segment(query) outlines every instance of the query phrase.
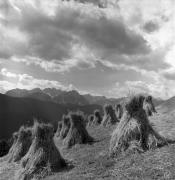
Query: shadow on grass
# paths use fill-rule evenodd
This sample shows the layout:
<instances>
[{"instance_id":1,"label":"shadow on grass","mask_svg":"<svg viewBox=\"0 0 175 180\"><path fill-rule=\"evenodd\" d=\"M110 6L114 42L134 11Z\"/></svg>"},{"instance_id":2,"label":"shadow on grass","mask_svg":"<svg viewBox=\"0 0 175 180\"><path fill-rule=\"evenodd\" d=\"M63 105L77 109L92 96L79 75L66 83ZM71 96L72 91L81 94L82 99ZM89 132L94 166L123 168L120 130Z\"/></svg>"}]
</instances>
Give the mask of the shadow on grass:
<instances>
[{"instance_id":1,"label":"shadow on grass","mask_svg":"<svg viewBox=\"0 0 175 180\"><path fill-rule=\"evenodd\" d=\"M74 166L72 161L68 161L68 160L66 160L66 166L64 168L61 169L61 172L68 172L71 171L75 166ZM60 172L60 171L59 172Z\"/></svg>"},{"instance_id":2,"label":"shadow on grass","mask_svg":"<svg viewBox=\"0 0 175 180\"><path fill-rule=\"evenodd\" d=\"M175 140L171 139L166 139L166 143L164 144L159 144L158 143L157 148L161 148L165 146L172 145L170 144L175 144Z\"/></svg>"},{"instance_id":3,"label":"shadow on grass","mask_svg":"<svg viewBox=\"0 0 175 180\"><path fill-rule=\"evenodd\" d=\"M74 166L72 161L66 160L65 159L65 163L64 163L62 168L58 168L56 167L52 169L53 174L54 173L63 172L68 172L72 170L75 166Z\"/></svg>"}]
</instances>

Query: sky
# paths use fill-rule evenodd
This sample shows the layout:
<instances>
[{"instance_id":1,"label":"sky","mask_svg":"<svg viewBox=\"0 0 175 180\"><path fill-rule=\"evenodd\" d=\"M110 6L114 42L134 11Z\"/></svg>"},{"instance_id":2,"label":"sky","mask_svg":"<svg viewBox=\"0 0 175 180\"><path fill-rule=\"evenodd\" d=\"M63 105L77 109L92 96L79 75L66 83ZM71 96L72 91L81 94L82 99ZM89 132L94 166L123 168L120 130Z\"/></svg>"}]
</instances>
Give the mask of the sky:
<instances>
[{"instance_id":1,"label":"sky","mask_svg":"<svg viewBox=\"0 0 175 180\"><path fill-rule=\"evenodd\" d=\"M175 95L175 0L81 0L0 0L0 93L4 93L8 90L16 88L26 89L30 89L38 87L42 89L48 87L69 90L75 89L82 93L90 93L96 95L103 95L109 97L120 97L125 96L130 93L147 93L164 99L169 98Z\"/></svg>"}]
</instances>

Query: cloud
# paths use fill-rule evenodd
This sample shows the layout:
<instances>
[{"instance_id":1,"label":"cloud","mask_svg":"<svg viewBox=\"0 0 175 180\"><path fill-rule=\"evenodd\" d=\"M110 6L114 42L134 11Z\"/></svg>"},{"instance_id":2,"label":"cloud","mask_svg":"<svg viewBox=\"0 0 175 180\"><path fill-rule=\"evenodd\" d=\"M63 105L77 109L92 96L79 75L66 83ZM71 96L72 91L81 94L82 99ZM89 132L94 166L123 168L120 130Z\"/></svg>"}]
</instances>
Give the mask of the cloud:
<instances>
[{"instance_id":1,"label":"cloud","mask_svg":"<svg viewBox=\"0 0 175 180\"><path fill-rule=\"evenodd\" d=\"M120 10L120 11L122 18L123 16L124 23L128 25L128 27L142 35L147 41L151 47L155 49L155 48L166 47L172 39L172 36L174 36L174 32L173 31L175 14L174 11L175 10L174 5L174 1L172 0L162 1L156 0L152 1L144 0L141 1L137 0L129 1L131 0L122 0L118 2ZM145 32L145 29L143 28L146 24L149 29L151 24L151 28L156 25L158 28L155 29L158 30L153 32L155 33L149 33Z\"/></svg>"},{"instance_id":2,"label":"cloud","mask_svg":"<svg viewBox=\"0 0 175 180\"><path fill-rule=\"evenodd\" d=\"M171 66L167 69L163 69L165 70L161 71L161 73L164 77L165 78L168 80L175 80L175 63L174 59L175 55L175 44L173 44L169 49L167 53L166 54L165 58L165 62L169 64Z\"/></svg>"},{"instance_id":3,"label":"cloud","mask_svg":"<svg viewBox=\"0 0 175 180\"><path fill-rule=\"evenodd\" d=\"M164 77L167 79L171 80L175 80L175 71L173 72L168 72L164 73Z\"/></svg>"},{"instance_id":4,"label":"cloud","mask_svg":"<svg viewBox=\"0 0 175 180\"><path fill-rule=\"evenodd\" d=\"M114 20L114 19L109 20L104 17L103 17L97 20L93 19L92 19L80 25L85 29L81 34L81 37L84 41L91 49L95 49L98 54L102 56L106 55L117 54L125 54L129 55L138 54L144 54L149 52L149 48L146 43L146 42L142 37L126 28L123 23L118 20Z\"/></svg>"},{"instance_id":5,"label":"cloud","mask_svg":"<svg viewBox=\"0 0 175 180\"><path fill-rule=\"evenodd\" d=\"M10 72L5 68L2 68L0 72L0 76L1 74L3 78L4 79L6 80L1 80L0 83L1 90L4 92L10 89L18 88L25 89L29 89L38 88L36 87L43 89L48 87L53 88L62 89L67 90L73 87L73 85L71 84L67 86L65 86L61 83L57 81L50 80L44 79L38 79L33 77L33 76L26 74L18 74ZM9 78L15 79L12 82L10 79ZM2 86L5 85L7 86Z\"/></svg>"},{"instance_id":6,"label":"cloud","mask_svg":"<svg viewBox=\"0 0 175 180\"><path fill-rule=\"evenodd\" d=\"M172 96L173 92L174 94L175 92L174 90L170 90L166 85L170 83L165 82L164 78L162 81L159 80L154 83L148 83L150 82L145 83L144 81L127 81L122 84L117 82L108 92L108 95L113 94L114 97L125 97L131 94L149 94L153 96L153 97L166 99Z\"/></svg>"},{"instance_id":7,"label":"cloud","mask_svg":"<svg viewBox=\"0 0 175 180\"><path fill-rule=\"evenodd\" d=\"M130 29L127 25L123 23L119 14L108 15L110 11L112 12L117 9L109 7L103 10L95 6L73 2L62 3L58 4L54 2L52 6L45 5L40 0L38 5L34 0L31 4L26 1L22 3L14 3L15 5L9 7L15 12L17 19L7 17L9 27L16 27L16 34L20 37L21 32L21 38L13 39L14 47L9 45L10 43L5 46L8 51L3 51L2 56L7 58L7 54L3 54L3 52L8 52L9 56L17 57L19 59L10 58L16 62L23 62L29 65L33 64L42 68L48 72L63 72L70 71L71 68L94 68L97 59L104 59L117 66L123 65L128 66L135 67L135 69L142 68L156 69L157 63L162 67L164 64L161 60L156 60L156 63L152 63L152 60L155 56L152 52L145 39L139 34ZM4 42L10 42L8 38ZM18 7L18 11L13 8ZM13 34L12 30L9 34Z\"/></svg>"},{"instance_id":8,"label":"cloud","mask_svg":"<svg viewBox=\"0 0 175 180\"><path fill-rule=\"evenodd\" d=\"M70 71L73 68L83 69L86 68L86 69L90 68L94 68L95 66L96 61L95 57L86 47L78 45L74 45L71 50L71 58L60 61L56 60L52 60L48 61L40 58L27 56L23 57L24 58L18 57L14 57L16 56L11 57L11 61L13 61L19 63L23 63L29 66L32 65L38 66L48 72L57 72L61 73Z\"/></svg>"},{"instance_id":9,"label":"cloud","mask_svg":"<svg viewBox=\"0 0 175 180\"><path fill-rule=\"evenodd\" d=\"M167 52L165 49L157 49L159 50L155 50L150 53L143 55L134 55L130 56L126 55L120 56L117 55L111 56L103 60L102 58L101 63L107 66L117 70L120 69L126 70L131 69L136 71L137 72L145 72L149 73L151 71L157 72L157 74L160 70L164 70L170 68L171 66L167 61L166 63L165 59Z\"/></svg>"},{"instance_id":10,"label":"cloud","mask_svg":"<svg viewBox=\"0 0 175 180\"><path fill-rule=\"evenodd\" d=\"M114 7L118 7L118 1L120 0L94 0L96 1L92 0L72 0L73 2L77 2L85 4L92 4L98 7L99 8L105 8ZM61 1L65 1L69 2L71 0L63 0Z\"/></svg>"},{"instance_id":11,"label":"cloud","mask_svg":"<svg viewBox=\"0 0 175 180\"><path fill-rule=\"evenodd\" d=\"M131 93L137 93L135 94L144 93L149 93L147 94L152 93L149 85L142 81L126 81L125 83L127 87L128 85L128 89L129 89Z\"/></svg>"},{"instance_id":12,"label":"cloud","mask_svg":"<svg viewBox=\"0 0 175 180\"><path fill-rule=\"evenodd\" d=\"M75 59L71 59L59 62L60 61L55 60L47 61L39 58L26 56L26 57L21 58L19 57L12 57L11 60L12 61L20 63L23 63L29 66L32 65L38 66L45 70L45 71L50 72L63 72L71 70L69 69L76 66L79 62Z\"/></svg>"},{"instance_id":13,"label":"cloud","mask_svg":"<svg viewBox=\"0 0 175 180\"><path fill-rule=\"evenodd\" d=\"M159 81L158 81L154 83L146 83L142 81L132 81L134 82L129 81L125 83L130 87L131 92L138 93L144 93L149 94L155 97L159 97L166 98L168 97L167 94L166 88L165 88L164 84Z\"/></svg>"},{"instance_id":14,"label":"cloud","mask_svg":"<svg viewBox=\"0 0 175 180\"><path fill-rule=\"evenodd\" d=\"M165 79L170 80L175 80L175 68L173 67L170 68L163 71L161 71L161 74Z\"/></svg>"},{"instance_id":15,"label":"cloud","mask_svg":"<svg viewBox=\"0 0 175 180\"><path fill-rule=\"evenodd\" d=\"M20 88L28 89L32 89L36 87L38 87L42 89L43 89L47 87L62 89L65 88L62 84L57 81L53 81L42 79L36 79L31 76L27 75L28 74L24 74L19 76L19 81L17 85Z\"/></svg>"},{"instance_id":16,"label":"cloud","mask_svg":"<svg viewBox=\"0 0 175 180\"><path fill-rule=\"evenodd\" d=\"M7 16L6 19L9 27L11 26L16 27L19 32L24 36L26 45L23 48L23 41L19 42L17 38L15 39L20 47L20 51L14 47L12 47L11 54L14 55L23 55L23 51L24 53L30 56L34 56L42 58L49 61L54 59L59 60L70 58L72 45L77 44L77 41L86 45L90 50L94 50L96 52L100 55L104 54L103 52L110 54L112 53L127 54L139 54L146 53L150 50L143 37L132 31L127 28L122 22L119 17L114 17L109 19L105 13L97 7L93 7L90 5L80 5L77 3L73 3L70 5L63 3L59 5L55 11L55 15L51 16L43 10L43 6L34 7L28 3L22 5L16 3L16 6L20 9L20 13L16 13L17 20L12 19ZM91 6L93 10L88 10ZM14 7L9 6L14 10L15 12ZM4 40L8 42L8 39Z\"/></svg>"},{"instance_id":17,"label":"cloud","mask_svg":"<svg viewBox=\"0 0 175 180\"><path fill-rule=\"evenodd\" d=\"M155 0L154 2L146 0L141 1L139 0L122 0L118 1L112 0L96 0L98 1L86 0L69 1L55 0L51 1L47 0L25 0L21 1L13 0L7 0L5 1L0 1L0 57L5 68L1 72L2 77L17 81L21 86L26 84L29 89L29 80L36 86L40 87L44 84L50 86L59 86L56 82L66 82L66 84L73 84L79 89L106 95L114 94L117 96L128 89L128 85L137 91L147 91L156 95L156 93L164 97L174 92L167 89L167 85L171 85L174 75L172 70L175 66L174 61L174 23L175 15L171 0L163 1ZM19 74L14 74L7 70L13 63L15 72L22 72ZM51 85L45 78L54 79ZM22 75L28 73L33 76L23 76ZM34 76L39 75L39 79L34 78ZM121 87L116 86L117 81ZM21 74L21 83L19 80Z\"/></svg>"},{"instance_id":18,"label":"cloud","mask_svg":"<svg viewBox=\"0 0 175 180\"><path fill-rule=\"evenodd\" d=\"M75 2L79 2L85 4L87 3L94 4L94 5L99 7L100 8L106 8L107 6L107 2L108 4L107 0L95 0L97 1L91 0L75 0ZM69 3L69 0L61 0L64 1L68 1Z\"/></svg>"},{"instance_id":19,"label":"cloud","mask_svg":"<svg viewBox=\"0 0 175 180\"><path fill-rule=\"evenodd\" d=\"M159 25L155 22L151 21L147 22L146 22L143 27L143 30L148 33L151 33L158 30L159 29Z\"/></svg>"},{"instance_id":20,"label":"cloud","mask_svg":"<svg viewBox=\"0 0 175 180\"><path fill-rule=\"evenodd\" d=\"M9 72L8 72L6 68L2 68L0 74L1 72L1 75L11 78L17 78L17 75L13 73Z\"/></svg>"},{"instance_id":21,"label":"cloud","mask_svg":"<svg viewBox=\"0 0 175 180\"><path fill-rule=\"evenodd\" d=\"M8 81L4 80L0 80L0 91L1 93L5 93L5 92L14 88L15 87L14 83L12 83Z\"/></svg>"}]
</instances>

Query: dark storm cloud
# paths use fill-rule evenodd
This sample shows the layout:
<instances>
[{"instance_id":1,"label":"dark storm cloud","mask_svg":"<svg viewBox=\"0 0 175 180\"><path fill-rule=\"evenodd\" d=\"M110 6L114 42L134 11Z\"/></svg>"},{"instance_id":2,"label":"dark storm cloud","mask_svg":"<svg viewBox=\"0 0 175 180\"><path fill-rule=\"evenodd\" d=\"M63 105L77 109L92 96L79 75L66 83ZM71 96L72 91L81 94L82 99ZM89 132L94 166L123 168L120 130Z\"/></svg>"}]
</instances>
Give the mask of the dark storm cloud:
<instances>
[{"instance_id":1,"label":"dark storm cloud","mask_svg":"<svg viewBox=\"0 0 175 180\"><path fill-rule=\"evenodd\" d=\"M173 80L174 82L175 78L175 72L164 72L163 75L167 80Z\"/></svg>"},{"instance_id":2,"label":"dark storm cloud","mask_svg":"<svg viewBox=\"0 0 175 180\"><path fill-rule=\"evenodd\" d=\"M0 50L0 58L4 59L8 59L9 58L11 53L9 54L10 53L6 51L6 52Z\"/></svg>"},{"instance_id":3,"label":"dark storm cloud","mask_svg":"<svg viewBox=\"0 0 175 180\"><path fill-rule=\"evenodd\" d=\"M165 55L166 57L166 52L162 49L158 49L160 50L155 50L155 51L150 53L150 54L143 56L138 56L134 58L131 59L133 59L133 63L139 68L140 68L150 71L155 71L157 72L158 70L170 68L171 67L168 63L164 61Z\"/></svg>"},{"instance_id":4,"label":"dark storm cloud","mask_svg":"<svg viewBox=\"0 0 175 180\"><path fill-rule=\"evenodd\" d=\"M98 19L90 19L79 24L80 29L78 29L81 35L81 39L83 39L89 46L93 48L97 47L97 51L102 53L103 55L103 51L109 55L112 53L119 54L125 54L129 55L136 54L144 54L149 52L149 48L147 45L145 40L140 36L126 28L122 22L121 21L113 20L109 20L104 17L102 17Z\"/></svg>"},{"instance_id":5,"label":"dark storm cloud","mask_svg":"<svg viewBox=\"0 0 175 180\"><path fill-rule=\"evenodd\" d=\"M71 47L71 44L73 40L72 34L70 34L62 28L61 29L62 24L56 24L56 18L53 19L42 13L33 9L29 9L25 11L23 11L23 16L19 26L22 31L27 32L30 38L30 47L29 51L30 55L38 56L47 60L57 59L60 60L63 58L69 58L69 51Z\"/></svg>"},{"instance_id":6,"label":"dark storm cloud","mask_svg":"<svg viewBox=\"0 0 175 180\"><path fill-rule=\"evenodd\" d=\"M148 54L134 55L124 55L112 54L112 55L107 57L106 55L105 59L106 59L115 65L118 64L123 64L127 67L129 67L133 66L137 68L137 69L149 71L153 71L157 72L158 70L170 68L170 64L164 61L164 59L166 55L166 51L160 48L160 49L153 51L149 52Z\"/></svg>"},{"instance_id":7,"label":"dark storm cloud","mask_svg":"<svg viewBox=\"0 0 175 180\"><path fill-rule=\"evenodd\" d=\"M107 18L105 15L101 15L97 18L95 13L94 16L83 13L78 9L74 9L69 7L59 8L58 9L56 16L49 16L40 11L29 6L28 8L22 9L21 14L21 18L17 19L16 22L9 22L9 25L15 24L21 31L26 33L29 37L29 47L27 47L28 55L38 56L39 57L47 60L56 59L60 60L71 57L71 49L74 43L81 43L87 45L89 48L94 50L98 55L103 56L104 52L110 55L111 53L120 54L126 54L130 55L137 54L144 54L150 51L150 50L143 37L128 29L120 20Z\"/></svg>"},{"instance_id":8,"label":"dark storm cloud","mask_svg":"<svg viewBox=\"0 0 175 180\"><path fill-rule=\"evenodd\" d=\"M74 69L69 73L65 74L64 76L69 82L70 83L74 84L77 87L81 87L85 89L89 88L91 89L95 88L96 89L104 88L109 89L109 87L113 86L116 82L120 82L121 84L126 78L129 82L130 81L138 80L143 77L140 73L130 69L119 69L117 70L113 68L113 69L104 65L101 61L98 61L96 67L91 69L84 69L81 72Z\"/></svg>"},{"instance_id":9,"label":"dark storm cloud","mask_svg":"<svg viewBox=\"0 0 175 180\"><path fill-rule=\"evenodd\" d=\"M9 23L8 26L17 27L21 32L26 34L28 38L28 45L26 46L19 45L10 51L9 51L8 55L18 55L22 56L24 55L33 56L41 58L40 65L43 69L42 61L46 61L57 60L58 62L65 61L61 66L62 70L70 68L74 66L80 66L84 68L93 67L98 64L92 59L89 58L85 65L83 60L79 59L80 63L73 61L70 66L70 62L64 60L73 58L72 48L77 44L82 44L88 48L90 52L94 53L98 59L105 59L117 65L123 64L127 66L134 66L138 68L149 70L155 70L167 67L167 64L163 62L162 58L164 54L160 53L152 52L146 41L142 36L131 30L117 17L110 18L104 13L102 13L97 7L98 13L97 13L89 9L80 10L84 7L76 8L77 3L74 8L67 6L57 7L56 14L53 16L48 16L48 14L40 10L31 6L21 8L20 16L15 19L8 19ZM55 71L60 71L60 65L56 63L52 63L49 69ZM82 50L77 48L77 52ZM81 58L86 58L86 53L85 55ZM62 65L69 68L63 68ZM65 62L69 62L68 66ZM93 66L92 63L96 63ZM83 12L86 10L86 13Z\"/></svg>"},{"instance_id":10,"label":"dark storm cloud","mask_svg":"<svg viewBox=\"0 0 175 180\"><path fill-rule=\"evenodd\" d=\"M100 8L106 8L108 4L107 1L108 0L75 0L75 2L84 3L84 4L89 3L95 4L94 5L99 7ZM64 1L71 1L69 0L61 0Z\"/></svg>"},{"instance_id":11,"label":"dark storm cloud","mask_svg":"<svg viewBox=\"0 0 175 180\"><path fill-rule=\"evenodd\" d=\"M151 33L157 31L159 29L159 25L155 22L151 21L147 22L146 22L143 27L143 30L148 33Z\"/></svg>"},{"instance_id":12,"label":"dark storm cloud","mask_svg":"<svg viewBox=\"0 0 175 180\"><path fill-rule=\"evenodd\" d=\"M8 13L8 12L10 9L10 5L8 0L7 1L3 0L0 2L0 10L4 12L4 13Z\"/></svg>"}]
</instances>

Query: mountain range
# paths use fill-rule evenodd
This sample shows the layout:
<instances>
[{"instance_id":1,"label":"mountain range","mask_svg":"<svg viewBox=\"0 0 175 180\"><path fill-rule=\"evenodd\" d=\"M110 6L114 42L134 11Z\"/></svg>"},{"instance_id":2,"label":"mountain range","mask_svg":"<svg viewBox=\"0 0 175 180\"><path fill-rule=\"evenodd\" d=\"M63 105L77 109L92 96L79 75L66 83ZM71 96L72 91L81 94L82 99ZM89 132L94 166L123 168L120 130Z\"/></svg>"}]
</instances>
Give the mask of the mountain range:
<instances>
[{"instance_id":1,"label":"mountain range","mask_svg":"<svg viewBox=\"0 0 175 180\"><path fill-rule=\"evenodd\" d=\"M31 90L21 89L13 89L6 92L6 95L14 97L27 97L44 101L50 101L55 103L64 104L76 104L81 105L96 104L100 105L109 104L114 104L112 105L119 103L122 98L107 98L104 96L95 96L88 94L81 95L78 91L74 90L68 91L64 91L59 89L51 88L47 88L42 90L38 88L36 88Z\"/></svg>"},{"instance_id":2,"label":"mountain range","mask_svg":"<svg viewBox=\"0 0 175 180\"><path fill-rule=\"evenodd\" d=\"M53 124L56 130L58 121L61 120L63 114L65 114L69 111L74 111L78 110L83 111L86 115L93 113L94 109L99 109L102 115L103 111L102 105L106 104L110 104L114 105L120 102L124 98L107 98L104 96L95 96L88 94L83 95L78 92L74 90L70 91L64 91L59 89L51 88L47 88L42 90L37 88L31 90L21 89L13 89L8 91L4 94L0 94L0 139L4 138L7 139L11 137L12 133L18 130L21 125L33 125L33 119L36 118L40 121L49 122ZM164 103L166 107L166 102L160 99L154 99L154 105L159 106ZM173 101L175 107L175 97Z\"/></svg>"},{"instance_id":3,"label":"mountain range","mask_svg":"<svg viewBox=\"0 0 175 180\"><path fill-rule=\"evenodd\" d=\"M38 119L38 121L48 122L53 124L55 129L57 128L57 124L61 119L63 114L67 114L69 110L70 111L75 111L79 110L83 112L88 115L89 114L93 113L95 109L99 109L102 114L102 106L98 105L88 105L64 104L56 103L51 101L46 98L45 100L41 100L39 99L43 96L37 96L38 92L34 92L35 96L31 98L31 96L27 97L22 97L19 94L17 95L21 97L14 97L8 96L4 94L0 94L0 139L7 139L11 137L12 133L18 130L21 125L32 125L33 123L34 118Z\"/></svg>"},{"instance_id":4,"label":"mountain range","mask_svg":"<svg viewBox=\"0 0 175 180\"><path fill-rule=\"evenodd\" d=\"M21 89L13 89L6 92L6 95L13 97L26 97L34 99L36 99L44 101L49 101L60 104L67 104L86 105L95 104L103 106L103 105L108 104L116 105L117 104L124 98L108 98L104 96L96 96L89 94L80 94L78 91L74 90L68 91L64 91L59 89L53 88L46 88L42 90L38 88L36 88L31 90ZM165 101L161 100L163 99L153 98L154 105L157 106Z\"/></svg>"}]
</instances>

